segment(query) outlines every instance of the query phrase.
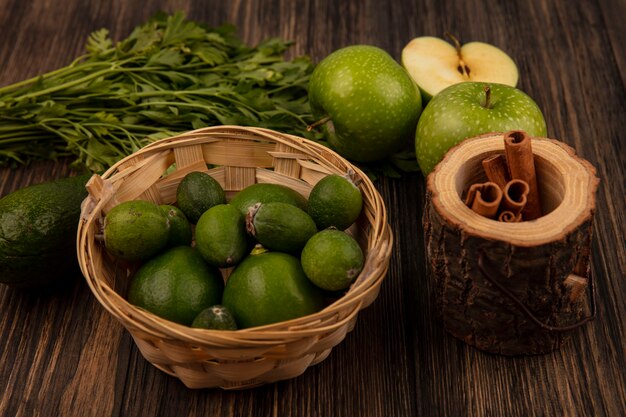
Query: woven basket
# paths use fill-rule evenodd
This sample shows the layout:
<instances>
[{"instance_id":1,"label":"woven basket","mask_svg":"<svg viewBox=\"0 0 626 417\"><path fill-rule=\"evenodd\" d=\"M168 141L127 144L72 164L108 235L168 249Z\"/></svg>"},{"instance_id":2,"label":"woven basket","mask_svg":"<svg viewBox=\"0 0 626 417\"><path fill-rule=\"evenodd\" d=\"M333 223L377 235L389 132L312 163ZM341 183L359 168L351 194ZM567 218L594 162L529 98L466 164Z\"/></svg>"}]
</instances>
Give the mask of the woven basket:
<instances>
[{"instance_id":1,"label":"woven basket","mask_svg":"<svg viewBox=\"0 0 626 417\"><path fill-rule=\"evenodd\" d=\"M180 379L189 388L221 387L227 389L246 388L295 377L301 374L311 365L321 362L354 326L359 311L374 302L388 268L392 246L392 234L388 224L385 206L379 194L367 176L336 153L311 141L265 129L231 126L220 126L197 130L155 142L119 162L101 176L94 175L86 185L90 195L84 200L78 232L77 247L80 267L96 299L129 331L145 359L161 370ZM149 200L159 204L173 204L178 183L190 171L208 172L224 187L228 200L238 191L254 183L275 183L289 186L307 197L314 183L330 173L343 174L352 170L359 179L364 202L363 210L357 222L348 230L359 242L366 256L364 269L346 294L318 313L271 325L233 331L195 329L168 321L130 304L125 299L129 279L137 266L113 259L99 240L104 215L119 202L136 199Z\"/></svg>"}]
</instances>

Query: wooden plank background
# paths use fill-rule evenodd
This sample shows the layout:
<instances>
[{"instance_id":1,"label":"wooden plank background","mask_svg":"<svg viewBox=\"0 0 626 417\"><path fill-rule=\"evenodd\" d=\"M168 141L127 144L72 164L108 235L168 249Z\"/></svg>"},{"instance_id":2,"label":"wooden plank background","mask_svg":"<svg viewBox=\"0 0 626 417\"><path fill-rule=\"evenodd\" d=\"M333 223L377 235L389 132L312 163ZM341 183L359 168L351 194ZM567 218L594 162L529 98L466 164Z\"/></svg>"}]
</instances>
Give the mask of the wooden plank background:
<instances>
[{"instance_id":1,"label":"wooden plank background","mask_svg":"<svg viewBox=\"0 0 626 417\"><path fill-rule=\"evenodd\" d=\"M441 36L447 29L463 41L480 40L501 47L517 61L521 75L519 87L534 98L546 116L549 136L568 143L597 168L601 183L598 193L593 249L593 273L597 283L598 319L574 334L571 342L556 352L542 356L510 358L481 353L444 333L434 311L425 264L421 220L425 185L421 174L408 175L399 180L381 179L376 183L387 204L397 243L387 278L377 301L361 314L354 330L329 358L297 378L246 391L188 390L177 380L153 368L140 355L128 333L100 307L79 275L70 286L46 293L31 293L0 287L0 416L179 416L184 415L249 416L619 416L626 410L626 308L625 191L626 61L624 52L626 5L623 0L542 1L434 0L363 1L289 0L240 1L162 1L0 0L0 87L66 65L81 52L87 35L100 27L108 27L114 38L120 39L158 10L185 10L189 17L212 25L233 22L246 42L254 43L273 35L296 41L289 55L309 54L316 62L337 48L358 43L378 45L398 59L403 46L416 35ZM0 168L0 196L27 185L69 174L65 161L39 163L16 169Z\"/></svg>"}]
</instances>

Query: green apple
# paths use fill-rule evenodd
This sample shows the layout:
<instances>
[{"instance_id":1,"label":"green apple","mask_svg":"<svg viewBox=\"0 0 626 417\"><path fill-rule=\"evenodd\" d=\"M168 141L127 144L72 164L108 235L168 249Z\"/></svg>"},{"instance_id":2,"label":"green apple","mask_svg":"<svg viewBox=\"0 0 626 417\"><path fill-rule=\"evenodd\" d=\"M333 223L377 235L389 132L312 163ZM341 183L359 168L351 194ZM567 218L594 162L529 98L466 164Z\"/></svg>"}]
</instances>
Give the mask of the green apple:
<instances>
[{"instance_id":1,"label":"green apple","mask_svg":"<svg viewBox=\"0 0 626 417\"><path fill-rule=\"evenodd\" d=\"M522 130L535 137L545 137L547 130L542 112L532 98L517 88L495 83L465 82L449 86L431 99L422 112L416 131L415 140L416 158L425 177L443 157L447 150L466 138L489 132L505 132L511 130Z\"/></svg>"},{"instance_id":2,"label":"green apple","mask_svg":"<svg viewBox=\"0 0 626 417\"><path fill-rule=\"evenodd\" d=\"M491 82L513 86L517 85L519 76L516 64L506 53L494 46L483 42L471 42L461 46L458 40L452 36L448 35L455 45L453 45L439 38L427 36L415 38L406 45L402 52L402 64L420 88L425 102L442 90L453 84L467 81L486 82Z\"/></svg>"},{"instance_id":3,"label":"green apple","mask_svg":"<svg viewBox=\"0 0 626 417\"><path fill-rule=\"evenodd\" d=\"M319 122L314 125L323 125L324 135L330 146L347 159L359 162L367 162L383 159L393 154L412 141L422 107L419 89L404 68L382 49L367 45L353 45L335 51L323 59L316 67L311 76L308 95L312 111Z\"/></svg>"}]
</instances>

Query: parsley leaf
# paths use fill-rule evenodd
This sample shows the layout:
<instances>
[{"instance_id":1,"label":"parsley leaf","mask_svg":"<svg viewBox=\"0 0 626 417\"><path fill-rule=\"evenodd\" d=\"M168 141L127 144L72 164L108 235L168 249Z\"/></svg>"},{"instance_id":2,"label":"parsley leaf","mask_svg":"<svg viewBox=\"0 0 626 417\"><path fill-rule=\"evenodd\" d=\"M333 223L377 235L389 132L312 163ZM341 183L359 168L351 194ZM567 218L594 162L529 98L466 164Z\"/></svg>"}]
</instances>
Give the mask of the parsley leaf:
<instances>
[{"instance_id":1,"label":"parsley leaf","mask_svg":"<svg viewBox=\"0 0 626 417\"><path fill-rule=\"evenodd\" d=\"M278 38L270 38L255 46L245 45L236 35L235 27L228 25L213 28L186 19L182 12L171 14L159 12L145 23L137 27L124 39L114 44L105 28L95 31L86 39L85 53L66 67L0 89L0 165L14 166L36 160L72 156L74 167L83 166L94 172L101 172L126 156L152 141L202 127L225 124L263 127L308 138L328 146L320 132L308 131L307 127L314 123L307 95L308 82L314 67L307 55L287 60L282 56L292 43ZM384 161L358 165L373 178L382 175L395 178L418 169L414 154L402 152Z\"/></svg>"},{"instance_id":2,"label":"parsley leaf","mask_svg":"<svg viewBox=\"0 0 626 417\"><path fill-rule=\"evenodd\" d=\"M28 80L0 88L0 165L23 164L35 159L49 159L73 154L75 166L82 165L95 172L101 171L155 139L202 127L223 124L261 126L301 136L312 119L307 97L307 85L313 66L307 57L299 57L289 61L282 56L291 43L275 38L267 40L254 47L246 46L237 38L233 25L213 28L188 20L182 12L172 14L158 13L144 24L135 28L128 37L114 44L107 29L96 30L86 39L85 54L68 66Z\"/></svg>"}]
</instances>

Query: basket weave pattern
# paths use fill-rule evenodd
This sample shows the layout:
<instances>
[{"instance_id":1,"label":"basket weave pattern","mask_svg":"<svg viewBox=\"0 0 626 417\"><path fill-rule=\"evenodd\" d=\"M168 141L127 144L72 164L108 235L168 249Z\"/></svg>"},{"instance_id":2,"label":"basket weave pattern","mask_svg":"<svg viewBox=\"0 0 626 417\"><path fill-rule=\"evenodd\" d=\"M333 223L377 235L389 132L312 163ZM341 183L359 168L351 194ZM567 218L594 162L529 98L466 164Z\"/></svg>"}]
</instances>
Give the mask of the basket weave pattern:
<instances>
[{"instance_id":1,"label":"basket weave pattern","mask_svg":"<svg viewBox=\"0 0 626 417\"><path fill-rule=\"evenodd\" d=\"M374 302L387 271L392 247L392 234L388 224L385 206L378 192L365 174L328 148L305 139L264 129L232 126L220 126L196 130L174 137L157 141L122 160L101 176L94 175L87 184L89 195L84 202L78 231L77 248L80 267L94 296L131 334L142 355L157 368L178 378L189 388L221 387L227 389L246 388L298 376L311 365L321 362L354 326L359 311ZM104 216L112 207L126 200L142 199L161 204L174 204L177 185L186 174L193 171L207 172L221 184L229 199L238 191L254 183L275 183L289 186L307 197L313 185L326 175L353 172L359 178L364 204L361 216L349 230L363 248L366 259L364 269L346 294L318 313L280 323L235 331L220 331L191 328L162 319L128 303L125 298L128 282L136 266L112 258L98 240ZM223 276L228 276L229 270L223 270Z\"/></svg>"}]
</instances>

